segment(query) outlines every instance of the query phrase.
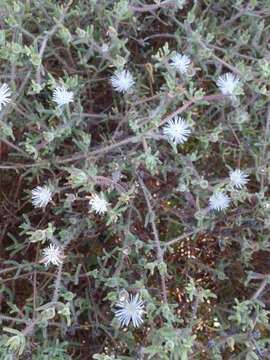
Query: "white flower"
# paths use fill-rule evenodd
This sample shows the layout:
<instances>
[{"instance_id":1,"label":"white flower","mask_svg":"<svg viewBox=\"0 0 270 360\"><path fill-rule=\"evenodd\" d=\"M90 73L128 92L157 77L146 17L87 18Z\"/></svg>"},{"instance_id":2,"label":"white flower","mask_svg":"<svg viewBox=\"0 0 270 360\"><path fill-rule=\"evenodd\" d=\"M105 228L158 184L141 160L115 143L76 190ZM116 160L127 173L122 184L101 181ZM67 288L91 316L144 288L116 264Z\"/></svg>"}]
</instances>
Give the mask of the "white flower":
<instances>
[{"instance_id":1,"label":"white flower","mask_svg":"<svg viewBox=\"0 0 270 360\"><path fill-rule=\"evenodd\" d=\"M105 43L103 43L101 47L101 52L103 53L107 53L109 50L109 44Z\"/></svg>"},{"instance_id":2,"label":"white flower","mask_svg":"<svg viewBox=\"0 0 270 360\"><path fill-rule=\"evenodd\" d=\"M232 73L225 73L219 77L216 83L223 95L229 95L235 98L235 91L238 85L240 80L237 76Z\"/></svg>"},{"instance_id":3,"label":"white flower","mask_svg":"<svg viewBox=\"0 0 270 360\"><path fill-rule=\"evenodd\" d=\"M229 175L230 177L230 181L232 186L238 189L242 189L248 182L248 175L244 172L239 169L235 169L237 170L230 171Z\"/></svg>"},{"instance_id":4,"label":"white flower","mask_svg":"<svg viewBox=\"0 0 270 360\"><path fill-rule=\"evenodd\" d=\"M183 55L179 53L177 53L172 57L171 62L171 66L175 67L181 74L183 74L187 73L188 68L191 63L191 61L190 59L187 55Z\"/></svg>"},{"instance_id":5,"label":"white flower","mask_svg":"<svg viewBox=\"0 0 270 360\"><path fill-rule=\"evenodd\" d=\"M164 135L165 135L172 141L176 144L182 144L187 141L187 139L189 136L191 132L190 126L189 125L184 119L179 116L175 116L174 118L170 119L164 127L163 130Z\"/></svg>"},{"instance_id":6,"label":"white flower","mask_svg":"<svg viewBox=\"0 0 270 360\"><path fill-rule=\"evenodd\" d=\"M229 196L225 194L222 192L216 192L210 197L209 202L209 206L211 210L215 210L220 211L224 210L229 207L230 200Z\"/></svg>"},{"instance_id":7,"label":"white flower","mask_svg":"<svg viewBox=\"0 0 270 360\"><path fill-rule=\"evenodd\" d=\"M107 201L102 193L100 194L102 195L95 194L93 195L89 203L91 207L92 211L96 212L98 214L102 215L107 212L109 203Z\"/></svg>"},{"instance_id":8,"label":"white flower","mask_svg":"<svg viewBox=\"0 0 270 360\"><path fill-rule=\"evenodd\" d=\"M8 85L5 83L0 86L0 110L7 104L11 101L10 96L11 96L11 92Z\"/></svg>"},{"instance_id":9,"label":"white flower","mask_svg":"<svg viewBox=\"0 0 270 360\"><path fill-rule=\"evenodd\" d=\"M57 103L58 106L61 107L72 102L73 102L73 96L74 96L73 92L69 91L68 92L64 86L59 86L54 89L53 94L52 100Z\"/></svg>"},{"instance_id":10,"label":"white flower","mask_svg":"<svg viewBox=\"0 0 270 360\"><path fill-rule=\"evenodd\" d=\"M32 190L32 202L33 206L37 208L38 207L45 208L48 203L52 200L52 193L48 186L38 186Z\"/></svg>"},{"instance_id":11,"label":"white flower","mask_svg":"<svg viewBox=\"0 0 270 360\"><path fill-rule=\"evenodd\" d=\"M53 244L50 244L50 246L42 250L43 257L41 261L43 264L44 262L47 267L50 263L54 265L58 266L63 262L64 256L61 248Z\"/></svg>"},{"instance_id":12,"label":"white flower","mask_svg":"<svg viewBox=\"0 0 270 360\"><path fill-rule=\"evenodd\" d=\"M114 89L119 92L127 92L134 84L135 83L132 75L128 70L121 70L123 71L119 71L115 72L113 76L111 76L111 83Z\"/></svg>"},{"instance_id":13,"label":"white flower","mask_svg":"<svg viewBox=\"0 0 270 360\"><path fill-rule=\"evenodd\" d=\"M122 327L127 326L128 326L131 321L132 321L134 327L138 327L143 323L143 319L142 317L145 312L144 307L144 303L141 299L138 293L134 296L130 295L127 299L123 301L120 301L115 305L121 309L119 309L115 311L115 315L119 322Z\"/></svg>"}]
</instances>

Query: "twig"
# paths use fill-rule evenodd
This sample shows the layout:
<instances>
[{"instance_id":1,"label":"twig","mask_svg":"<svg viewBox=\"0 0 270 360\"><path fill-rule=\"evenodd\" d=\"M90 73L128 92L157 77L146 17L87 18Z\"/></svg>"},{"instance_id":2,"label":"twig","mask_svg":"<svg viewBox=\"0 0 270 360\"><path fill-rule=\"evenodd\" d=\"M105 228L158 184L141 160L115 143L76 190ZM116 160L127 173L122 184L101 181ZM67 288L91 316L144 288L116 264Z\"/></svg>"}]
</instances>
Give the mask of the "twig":
<instances>
[{"instance_id":1,"label":"twig","mask_svg":"<svg viewBox=\"0 0 270 360\"><path fill-rule=\"evenodd\" d=\"M252 296L251 299L254 300L258 298L262 293L264 290L266 286L269 282L269 276L265 278L264 278L261 283L259 287Z\"/></svg>"},{"instance_id":2,"label":"twig","mask_svg":"<svg viewBox=\"0 0 270 360\"><path fill-rule=\"evenodd\" d=\"M55 281L54 288L54 293L52 298L52 302L55 303L57 302L59 294L59 289L61 281L63 266L63 262L61 263L60 264L58 268L57 277Z\"/></svg>"},{"instance_id":3,"label":"twig","mask_svg":"<svg viewBox=\"0 0 270 360\"><path fill-rule=\"evenodd\" d=\"M34 261L33 263L23 264L18 264L17 266L13 266L5 269L0 270L0 275L4 273L9 272L15 270L19 271L18 270L18 269L20 270L24 268L28 268L36 264Z\"/></svg>"},{"instance_id":4,"label":"twig","mask_svg":"<svg viewBox=\"0 0 270 360\"><path fill-rule=\"evenodd\" d=\"M169 0L161 3L160 4L146 5L139 7L134 6L130 6L130 9L135 12L141 12L141 13L145 12L149 12L157 10L163 8L172 8L176 7L176 5L175 1L171 1Z\"/></svg>"},{"instance_id":5,"label":"twig","mask_svg":"<svg viewBox=\"0 0 270 360\"><path fill-rule=\"evenodd\" d=\"M15 322L24 324L28 324L29 320L26 320L12 317L1 314L0 315L0 321L5 321L10 322L8 321Z\"/></svg>"},{"instance_id":6,"label":"twig","mask_svg":"<svg viewBox=\"0 0 270 360\"><path fill-rule=\"evenodd\" d=\"M200 228L183 234L165 243L164 246L165 250L166 250L171 246L172 246L177 243L190 237L191 236L196 234L202 231L204 229L200 229Z\"/></svg>"},{"instance_id":7,"label":"twig","mask_svg":"<svg viewBox=\"0 0 270 360\"><path fill-rule=\"evenodd\" d=\"M152 228L155 240L156 254L158 262L160 263L164 262L163 253L163 249L162 251L161 246L155 220L155 213L152 208L150 200L150 196L151 196L142 179L138 174L138 179L144 195L147 205L148 210L150 217L150 221ZM162 296L164 304L168 303L167 295L166 282L164 274L160 273L161 281Z\"/></svg>"},{"instance_id":8,"label":"twig","mask_svg":"<svg viewBox=\"0 0 270 360\"><path fill-rule=\"evenodd\" d=\"M265 135L263 147L262 151L261 162L261 166L264 167L265 167L266 159L266 152L268 144L269 139L270 123L270 103L268 104L267 113L267 117L265 131ZM260 184L261 190L262 192L264 187L265 174L266 176L265 172L261 172L261 180Z\"/></svg>"},{"instance_id":9,"label":"twig","mask_svg":"<svg viewBox=\"0 0 270 360\"><path fill-rule=\"evenodd\" d=\"M130 137L123 140L115 144L110 145L106 146L101 146L97 149L87 154L83 153L76 154L71 157L65 158L61 158L56 160L57 164L61 164L93 157L100 154L109 152L115 148L131 143L136 143L141 142L142 138L146 136L152 136L152 131L164 124L173 117L182 113L186 111L187 109L201 101L209 102L213 101L217 101L226 98L226 96L218 94L214 94L212 95L204 96L200 98L193 98L187 102L183 105L160 121L158 125L145 131L145 132L140 135Z\"/></svg>"},{"instance_id":10,"label":"twig","mask_svg":"<svg viewBox=\"0 0 270 360\"><path fill-rule=\"evenodd\" d=\"M69 8L73 2L73 0L70 0L67 5L64 9L58 21L47 33L44 37L40 47L39 52L38 54L41 60L40 64L37 68L36 73L36 80L37 84L40 84L41 82L42 59L43 56L49 39L54 35L64 20L67 12Z\"/></svg>"},{"instance_id":11,"label":"twig","mask_svg":"<svg viewBox=\"0 0 270 360\"><path fill-rule=\"evenodd\" d=\"M209 95L198 98L193 98L180 107L176 110L168 115L163 119L154 127L147 130L143 133L139 135L129 137L125 139L114 144L107 145L107 146L103 144L92 151L88 153L84 153L80 152L68 157L62 157L51 160L53 161L46 160L42 160L35 163L27 164L6 164L0 165L0 169L12 169L27 168L35 166L47 166L54 162L58 164L64 164L76 161L88 159L95 157L97 155L108 153L117 148L131 143L136 143L141 142L142 138L147 136L151 138L154 130L164 124L173 117L180 114L184 112L189 108L195 105L199 102L209 102L221 100L226 98L226 96L219 94L212 94L214 95Z\"/></svg>"},{"instance_id":12,"label":"twig","mask_svg":"<svg viewBox=\"0 0 270 360\"><path fill-rule=\"evenodd\" d=\"M30 154L26 153L25 151L21 149L16 145L10 142L6 139L1 137L0 140L1 141L3 142L8 146L14 149L18 152L22 154L24 157L31 158Z\"/></svg>"}]
</instances>

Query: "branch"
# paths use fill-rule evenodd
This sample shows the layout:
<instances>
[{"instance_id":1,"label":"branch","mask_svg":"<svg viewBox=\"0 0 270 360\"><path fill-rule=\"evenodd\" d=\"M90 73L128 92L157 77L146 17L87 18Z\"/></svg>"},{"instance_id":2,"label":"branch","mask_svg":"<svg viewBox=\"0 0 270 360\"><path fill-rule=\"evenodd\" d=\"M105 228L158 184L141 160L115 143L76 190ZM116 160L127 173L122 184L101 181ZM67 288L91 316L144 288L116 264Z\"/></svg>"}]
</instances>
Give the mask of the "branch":
<instances>
[{"instance_id":1,"label":"branch","mask_svg":"<svg viewBox=\"0 0 270 360\"><path fill-rule=\"evenodd\" d=\"M254 300L260 297L260 296L265 289L265 288L269 282L269 276L267 276L267 277L263 279L259 287L252 296L251 299Z\"/></svg>"},{"instance_id":2,"label":"branch","mask_svg":"<svg viewBox=\"0 0 270 360\"><path fill-rule=\"evenodd\" d=\"M265 135L262 152L261 159L261 166L264 167L265 167L267 159L266 156L266 152L268 144L269 139L270 123L270 102L268 105L267 111L267 115L265 131ZM266 172L262 172L261 175L261 184L260 182L261 187L261 191L263 191Z\"/></svg>"},{"instance_id":3,"label":"branch","mask_svg":"<svg viewBox=\"0 0 270 360\"><path fill-rule=\"evenodd\" d=\"M146 201L150 219L150 221L152 228L154 236L156 250L156 254L158 262L160 263L164 262L163 253L163 249L162 251L161 246L155 220L156 217L151 205L150 198L151 195L145 185L141 177L139 175L138 178L141 187ZM167 293L165 275L160 273L161 281L162 296L164 304L168 304Z\"/></svg>"},{"instance_id":4,"label":"branch","mask_svg":"<svg viewBox=\"0 0 270 360\"><path fill-rule=\"evenodd\" d=\"M36 80L37 84L40 84L41 82L41 76L42 62L42 58L44 54L45 50L47 46L48 40L55 34L59 27L63 22L65 18L67 12L70 6L72 5L73 1L74 0L70 0L67 5L64 9L57 23L48 31L44 37L40 47L39 52L38 54L41 59L41 63L40 64L37 68L36 73Z\"/></svg>"},{"instance_id":5,"label":"branch","mask_svg":"<svg viewBox=\"0 0 270 360\"><path fill-rule=\"evenodd\" d=\"M149 12L164 8L174 8L176 7L176 3L175 1L167 0L169 1L165 1L159 4L146 5L139 7L134 6L130 6L130 9L135 12L139 12L141 13L145 12Z\"/></svg>"},{"instance_id":6,"label":"branch","mask_svg":"<svg viewBox=\"0 0 270 360\"><path fill-rule=\"evenodd\" d=\"M88 153L84 153L80 152L68 157L60 157L55 159L49 160L42 160L35 163L27 164L8 164L0 165L0 169L12 169L27 168L35 166L46 166L50 165L50 162L58 164L64 164L76 161L88 159L95 157L99 155L107 153L119 147L132 143L137 143L141 142L143 137L153 137L153 130L165 124L169 120L173 117L182 113L186 111L186 110L202 101L205 102L216 102L219 100L223 100L227 97L225 95L217 94L212 94L214 95L209 95L198 98L193 98L187 102L183 105L160 121L160 123L155 127L149 129L143 133L139 135L135 136L131 136L123 140L113 144L107 145L103 144L92 151Z\"/></svg>"}]
</instances>

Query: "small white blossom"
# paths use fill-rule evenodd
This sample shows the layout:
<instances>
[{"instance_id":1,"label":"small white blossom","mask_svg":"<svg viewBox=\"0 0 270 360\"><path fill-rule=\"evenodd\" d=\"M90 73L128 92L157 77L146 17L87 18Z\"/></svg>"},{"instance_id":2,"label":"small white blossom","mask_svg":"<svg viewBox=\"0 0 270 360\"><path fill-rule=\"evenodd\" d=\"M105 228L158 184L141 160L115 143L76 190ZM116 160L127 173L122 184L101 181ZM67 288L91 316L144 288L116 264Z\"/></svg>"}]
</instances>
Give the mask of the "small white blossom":
<instances>
[{"instance_id":1,"label":"small white blossom","mask_svg":"<svg viewBox=\"0 0 270 360\"><path fill-rule=\"evenodd\" d=\"M179 53L177 53L172 57L171 62L171 66L172 66L178 70L181 74L183 74L187 73L188 67L190 66L191 62L190 58L186 55L183 55Z\"/></svg>"},{"instance_id":2,"label":"small white blossom","mask_svg":"<svg viewBox=\"0 0 270 360\"><path fill-rule=\"evenodd\" d=\"M142 317L145 312L144 307L144 303L141 299L138 293L134 296L131 295L128 297L123 301L119 301L116 305L119 309L115 311L115 315L118 320L120 323L121 327L128 326L131 321L134 327L138 327L143 323L143 319Z\"/></svg>"},{"instance_id":3,"label":"small white blossom","mask_svg":"<svg viewBox=\"0 0 270 360\"><path fill-rule=\"evenodd\" d=\"M175 116L174 118L170 119L164 127L163 130L164 135L166 136L172 141L176 144L182 144L187 141L187 139L189 136L191 132L190 126L189 125L184 119L179 116Z\"/></svg>"},{"instance_id":4,"label":"small white blossom","mask_svg":"<svg viewBox=\"0 0 270 360\"><path fill-rule=\"evenodd\" d=\"M235 91L239 84L240 80L237 76L232 73L225 73L219 77L216 83L222 94L231 96L231 97L235 98Z\"/></svg>"},{"instance_id":5,"label":"small white blossom","mask_svg":"<svg viewBox=\"0 0 270 360\"><path fill-rule=\"evenodd\" d=\"M74 96L73 92L69 91L68 92L64 86L59 86L55 88L53 92L53 96L52 98L55 103L57 103L58 106L61 107L70 103L71 102L73 102L73 96Z\"/></svg>"},{"instance_id":6,"label":"small white blossom","mask_svg":"<svg viewBox=\"0 0 270 360\"><path fill-rule=\"evenodd\" d=\"M116 91L121 92L123 93L128 91L135 83L132 74L127 70L123 70L121 71L116 71L112 77L111 75L111 83L113 87Z\"/></svg>"},{"instance_id":7,"label":"small white blossom","mask_svg":"<svg viewBox=\"0 0 270 360\"><path fill-rule=\"evenodd\" d=\"M102 193L100 194L102 195L94 194L92 197L89 203L91 207L92 211L93 211L98 214L101 215L105 214L107 212L109 203L107 201Z\"/></svg>"},{"instance_id":8,"label":"small white blossom","mask_svg":"<svg viewBox=\"0 0 270 360\"><path fill-rule=\"evenodd\" d=\"M101 47L101 52L103 53L107 53L109 50L109 44L105 43L103 43Z\"/></svg>"},{"instance_id":9,"label":"small white blossom","mask_svg":"<svg viewBox=\"0 0 270 360\"><path fill-rule=\"evenodd\" d=\"M42 250L43 257L41 261L43 263L47 266L50 264L52 264L56 266L59 266L63 261L64 257L63 252L61 248L53 244L49 244L51 245Z\"/></svg>"},{"instance_id":10,"label":"small white blossom","mask_svg":"<svg viewBox=\"0 0 270 360\"><path fill-rule=\"evenodd\" d=\"M11 101L10 96L11 96L11 92L8 85L5 83L0 86L0 110L7 104Z\"/></svg>"},{"instance_id":11,"label":"small white blossom","mask_svg":"<svg viewBox=\"0 0 270 360\"><path fill-rule=\"evenodd\" d=\"M33 206L37 208L38 207L45 208L47 205L52 199L52 193L49 187L47 186L38 186L32 190L32 202Z\"/></svg>"},{"instance_id":12,"label":"small white blossom","mask_svg":"<svg viewBox=\"0 0 270 360\"><path fill-rule=\"evenodd\" d=\"M228 208L230 203L230 199L229 196L222 192L216 192L210 197L209 202L209 206L211 210L221 211L226 209Z\"/></svg>"},{"instance_id":13,"label":"small white blossom","mask_svg":"<svg viewBox=\"0 0 270 360\"><path fill-rule=\"evenodd\" d=\"M230 181L232 186L238 189L242 189L248 182L248 175L244 172L239 169L235 169L237 170L230 171L229 175L230 177Z\"/></svg>"}]
</instances>

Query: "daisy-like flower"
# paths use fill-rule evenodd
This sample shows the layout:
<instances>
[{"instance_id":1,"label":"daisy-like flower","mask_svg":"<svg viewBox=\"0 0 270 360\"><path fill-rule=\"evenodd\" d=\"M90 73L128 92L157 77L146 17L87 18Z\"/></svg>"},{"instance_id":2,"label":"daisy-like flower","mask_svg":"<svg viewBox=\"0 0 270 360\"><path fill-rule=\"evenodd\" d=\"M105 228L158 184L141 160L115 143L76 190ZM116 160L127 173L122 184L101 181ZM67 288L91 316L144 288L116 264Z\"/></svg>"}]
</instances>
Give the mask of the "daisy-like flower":
<instances>
[{"instance_id":1,"label":"daisy-like flower","mask_svg":"<svg viewBox=\"0 0 270 360\"><path fill-rule=\"evenodd\" d=\"M89 203L91 207L91 210L100 215L102 215L106 213L107 212L109 203L107 201L102 193L100 194L102 195L94 194L91 199Z\"/></svg>"},{"instance_id":2,"label":"daisy-like flower","mask_svg":"<svg viewBox=\"0 0 270 360\"><path fill-rule=\"evenodd\" d=\"M188 138L191 132L190 126L189 125L183 118L179 116L175 116L174 118L170 119L164 127L163 130L164 135L168 137L168 138L176 144L182 144L187 141Z\"/></svg>"},{"instance_id":3,"label":"daisy-like flower","mask_svg":"<svg viewBox=\"0 0 270 360\"><path fill-rule=\"evenodd\" d=\"M119 301L116 305L119 309L115 311L115 315L118 320L120 323L121 327L128 326L131 321L134 327L138 327L143 323L143 319L142 317L145 312L144 307L144 303L141 299L139 293L134 296L131 295L128 297L123 301Z\"/></svg>"},{"instance_id":4,"label":"daisy-like flower","mask_svg":"<svg viewBox=\"0 0 270 360\"><path fill-rule=\"evenodd\" d=\"M111 83L113 87L116 91L121 92L123 93L128 91L135 83L132 74L127 70L123 70L121 71L116 71L112 77L111 75Z\"/></svg>"},{"instance_id":5,"label":"daisy-like flower","mask_svg":"<svg viewBox=\"0 0 270 360\"><path fill-rule=\"evenodd\" d=\"M229 175L230 177L230 181L232 186L237 189L242 189L248 182L248 175L244 172L239 169L235 169L237 170L230 171Z\"/></svg>"},{"instance_id":6,"label":"daisy-like flower","mask_svg":"<svg viewBox=\"0 0 270 360\"><path fill-rule=\"evenodd\" d=\"M37 207L44 208L48 205L47 204L52 200L52 193L49 187L47 186L38 186L32 190L32 203L34 207L39 208Z\"/></svg>"},{"instance_id":7,"label":"daisy-like flower","mask_svg":"<svg viewBox=\"0 0 270 360\"><path fill-rule=\"evenodd\" d=\"M7 104L11 101L10 96L11 96L11 92L8 85L5 83L0 86L0 110Z\"/></svg>"},{"instance_id":8,"label":"daisy-like flower","mask_svg":"<svg viewBox=\"0 0 270 360\"><path fill-rule=\"evenodd\" d=\"M42 250L43 257L41 261L43 263L47 266L50 264L52 264L56 266L58 266L63 262L64 256L63 252L61 248L53 244L49 244L51 245Z\"/></svg>"},{"instance_id":9,"label":"daisy-like flower","mask_svg":"<svg viewBox=\"0 0 270 360\"><path fill-rule=\"evenodd\" d=\"M191 62L190 58L186 55L183 55L179 53L177 53L172 57L171 62L171 66L172 66L178 70L181 74L183 74L187 73L188 67L190 66Z\"/></svg>"},{"instance_id":10,"label":"daisy-like flower","mask_svg":"<svg viewBox=\"0 0 270 360\"><path fill-rule=\"evenodd\" d=\"M216 192L210 197L209 202L209 206L211 210L222 211L228 208L230 203L230 199L229 196L222 192Z\"/></svg>"},{"instance_id":11,"label":"daisy-like flower","mask_svg":"<svg viewBox=\"0 0 270 360\"><path fill-rule=\"evenodd\" d=\"M59 86L54 89L53 94L52 100L56 103L58 107L61 107L70 103L73 102L73 96L74 96L73 92L69 91L68 92L64 86Z\"/></svg>"},{"instance_id":12,"label":"daisy-like flower","mask_svg":"<svg viewBox=\"0 0 270 360\"><path fill-rule=\"evenodd\" d=\"M240 80L237 76L232 73L225 73L219 77L216 83L222 94L231 96L231 97L235 98L235 91L240 81Z\"/></svg>"}]
</instances>

